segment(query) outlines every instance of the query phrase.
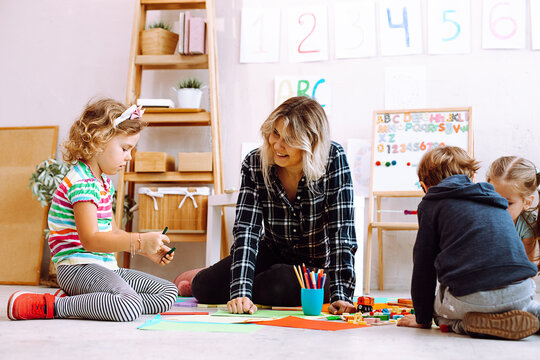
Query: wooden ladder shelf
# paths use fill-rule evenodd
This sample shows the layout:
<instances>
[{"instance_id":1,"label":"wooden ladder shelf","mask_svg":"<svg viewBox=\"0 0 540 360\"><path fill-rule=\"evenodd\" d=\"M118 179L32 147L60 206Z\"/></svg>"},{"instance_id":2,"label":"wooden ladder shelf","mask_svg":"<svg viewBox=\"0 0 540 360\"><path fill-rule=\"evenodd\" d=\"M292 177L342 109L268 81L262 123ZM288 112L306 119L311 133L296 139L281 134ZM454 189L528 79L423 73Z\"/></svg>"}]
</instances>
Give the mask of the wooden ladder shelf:
<instances>
[{"instance_id":1,"label":"wooden ladder shelf","mask_svg":"<svg viewBox=\"0 0 540 360\"><path fill-rule=\"evenodd\" d=\"M128 196L134 196L134 184L177 184L183 186L190 184L204 184L213 185L215 194L223 193L223 182L221 148L221 134L219 110L217 62L217 49L215 27L215 9L214 0L201 1L197 0L183 0L179 1L165 0L136 0L129 64L126 104L131 106L140 97L142 77L145 70L179 70L204 69L208 70L209 112L201 109L190 110L175 108L148 108L144 114L144 119L151 127L172 126L178 127L189 126L207 126L211 127L212 161L212 172L181 172L171 171L159 173L146 173L135 172L134 160L131 161L127 170L119 174L117 194L125 194L127 189ZM154 10L198 10L206 10L206 30L207 54L201 55L141 55L140 32L145 30L147 11ZM206 241L206 234L170 234L171 241L178 242ZM122 222L124 200L123 196L117 196L117 202L115 219L119 227ZM226 235L222 239L221 253L224 257L228 252ZM129 255L124 253L124 266L129 267ZM224 217L222 217L222 226L224 226Z\"/></svg>"}]
</instances>

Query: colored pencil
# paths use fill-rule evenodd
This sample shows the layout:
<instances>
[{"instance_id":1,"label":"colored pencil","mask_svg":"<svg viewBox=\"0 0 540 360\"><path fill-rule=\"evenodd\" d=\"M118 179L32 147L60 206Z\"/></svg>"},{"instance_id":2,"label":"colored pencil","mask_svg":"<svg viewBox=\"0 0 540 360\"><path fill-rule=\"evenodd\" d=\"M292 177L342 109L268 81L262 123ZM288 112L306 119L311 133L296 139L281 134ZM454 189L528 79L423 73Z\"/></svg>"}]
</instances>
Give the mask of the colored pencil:
<instances>
[{"instance_id":1,"label":"colored pencil","mask_svg":"<svg viewBox=\"0 0 540 360\"><path fill-rule=\"evenodd\" d=\"M301 288L305 288L305 287L296 267L296 266L293 265L293 268L295 272L295 274L300 284Z\"/></svg>"},{"instance_id":2,"label":"colored pencil","mask_svg":"<svg viewBox=\"0 0 540 360\"><path fill-rule=\"evenodd\" d=\"M306 272L304 272L304 275L303 273L306 283L306 287L309 289L313 288L311 287L310 286L310 281L308 280L308 276Z\"/></svg>"}]
</instances>

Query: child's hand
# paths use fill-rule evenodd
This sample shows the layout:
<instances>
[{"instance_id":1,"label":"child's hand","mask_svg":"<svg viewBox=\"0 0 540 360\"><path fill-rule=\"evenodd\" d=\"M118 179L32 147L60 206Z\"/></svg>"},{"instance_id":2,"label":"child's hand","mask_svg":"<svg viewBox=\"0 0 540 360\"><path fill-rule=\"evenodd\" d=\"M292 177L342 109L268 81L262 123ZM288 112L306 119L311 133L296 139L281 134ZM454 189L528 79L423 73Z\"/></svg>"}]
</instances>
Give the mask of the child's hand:
<instances>
[{"instance_id":1,"label":"child's hand","mask_svg":"<svg viewBox=\"0 0 540 360\"><path fill-rule=\"evenodd\" d=\"M415 315L406 315L406 316L398 320L397 325L398 326L408 327L419 328L430 328L432 324L426 325L428 324L417 324Z\"/></svg>"},{"instance_id":2,"label":"child's hand","mask_svg":"<svg viewBox=\"0 0 540 360\"><path fill-rule=\"evenodd\" d=\"M146 233L141 233L141 251L146 254L152 255L153 254L157 254L164 245L164 242L171 243L168 237L160 232L150 232ZM169 250L171 250L167 248Z\"/></svg>"},{"instance_id":3,"label":"child's hand","mask_svg":"<svg viewBox=\"0 0 540 360\"><path fill-rule=\"evenodd\" d=\"M158 252L154 254L143 253L141 254L147 257L155 263L159 264L163 266L166 265L171 262L174 257L174 252L168 255L167 254L168 251L171 250L168 246L162 245Z\"/></svg>"}]
</instances>

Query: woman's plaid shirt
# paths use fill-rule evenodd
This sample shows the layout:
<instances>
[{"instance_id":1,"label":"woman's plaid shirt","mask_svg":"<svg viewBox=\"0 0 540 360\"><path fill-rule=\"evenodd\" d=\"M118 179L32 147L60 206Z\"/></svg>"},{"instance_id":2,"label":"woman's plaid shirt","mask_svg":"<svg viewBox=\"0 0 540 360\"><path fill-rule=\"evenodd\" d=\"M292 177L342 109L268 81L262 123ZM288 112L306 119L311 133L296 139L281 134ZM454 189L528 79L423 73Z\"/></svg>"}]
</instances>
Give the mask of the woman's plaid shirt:
<instances>
[{"instance_id":1,"label":"woman's plaid shirt","mask_svg":"<svg viewBox=\"0 0 540 360\"><path fill-rule=\"evenodd\" d=\"M326 269L330 283L331 301L343 300L351 301L355 284L354 257L357 247L354 221L353 188L351 175L344 150L339 144L332 141L326 172L315 184L315 191L309 190L304 177L300 180L294 202L290 202L276 172L275 165L271 170L271 189L266 188L262 175L260 157L258 150L251 151L242 163L241 175L241 186L236 208L236 218L233 231L235 241L231 251L233 257L230 293L231 299L238 297L251 297L255 266L259 241L264 241L282 257L284 264L306 264L306 266Z\"/></svg>"}]
</instances>

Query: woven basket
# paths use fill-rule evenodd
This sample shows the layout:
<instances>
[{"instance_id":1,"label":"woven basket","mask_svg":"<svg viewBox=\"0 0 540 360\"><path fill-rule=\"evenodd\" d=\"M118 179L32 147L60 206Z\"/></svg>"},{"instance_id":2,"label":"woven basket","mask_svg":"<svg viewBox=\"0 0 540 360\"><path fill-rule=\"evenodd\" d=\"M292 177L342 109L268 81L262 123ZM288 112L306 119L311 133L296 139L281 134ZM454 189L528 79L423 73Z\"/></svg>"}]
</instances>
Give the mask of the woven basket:
<instances>
[{"instance_id":1,"label":"woven basket","mask_svg":"<svg viewBox=\"0 0 540 360\"><path fill-rule=\"evenodd\" d=\"M142 55L167 55L174 54L177 44L179 37L179 35L173 32L160 28L151 29L145 30L141 32L141 47Z\"/></svg>"}]
</instances>

